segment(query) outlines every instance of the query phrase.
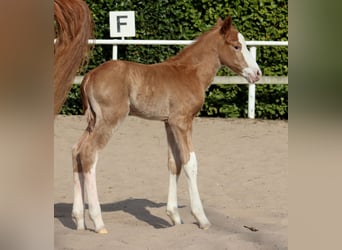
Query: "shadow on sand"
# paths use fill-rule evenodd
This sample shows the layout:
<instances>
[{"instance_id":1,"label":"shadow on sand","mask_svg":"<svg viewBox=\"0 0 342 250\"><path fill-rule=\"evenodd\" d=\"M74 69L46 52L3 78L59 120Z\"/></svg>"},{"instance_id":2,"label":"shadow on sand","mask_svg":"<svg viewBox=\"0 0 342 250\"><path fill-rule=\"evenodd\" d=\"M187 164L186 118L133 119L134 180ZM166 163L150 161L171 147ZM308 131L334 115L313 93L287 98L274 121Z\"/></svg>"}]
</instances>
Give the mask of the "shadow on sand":
<instances>
[{"instance_id":1,"label":"shadow on sand","mask_svg":"<svg viewBox=\"0 0 342 250\"><path fill-rule=\"evenodd\" d=\"M212 223L212 226L208 233L231 235L236 235L241 240L256 243L264 249L287 249L287 238L286 234L276 233L273 231L281 232L281 228L277 228L275 225L264 223L256 223L252 218L237 218L229 217L213 209L207 209L207 214ZM101 205L102 212L108 212L123 211L148 224L157 229L172 227L172 225L167 221L150 213L149 208L158 208L165 207L167 203L158 203L145 199L131 198L117 202L104 204ZM76 226L71 217L72 207L72 203L58 203L54 205L54 217L58 219L66 227L72 229L76 229ZM254 232L247 228L249 227L258 229L258 231ZM183 208L186 206L179 206L179 208ZM87 204L84 208L88 209Z\"/></svg>"},{"instance_id":2,"label":"shadow on sand","mask_svg":"<svg viewBox=\"0 0 342 250\"><path fill-rule=\"evenodd\" d=\"M132 215L139 220L147 223L157 229L170 227L172 226L169 222L150 213L147 208L159 208L167 205L164 203L156 203L152 201L145 199L141 199L132 198L113 203L101 204L101 208L102 212L109 212L122 211L128 213ZM54 217L59 219L64 226L72 229L76 229L76 226L71 216L72 208L72 203L58 203L54 205ZM87 203L84 208L88 209Z\"/></svg>"}]
</instances>

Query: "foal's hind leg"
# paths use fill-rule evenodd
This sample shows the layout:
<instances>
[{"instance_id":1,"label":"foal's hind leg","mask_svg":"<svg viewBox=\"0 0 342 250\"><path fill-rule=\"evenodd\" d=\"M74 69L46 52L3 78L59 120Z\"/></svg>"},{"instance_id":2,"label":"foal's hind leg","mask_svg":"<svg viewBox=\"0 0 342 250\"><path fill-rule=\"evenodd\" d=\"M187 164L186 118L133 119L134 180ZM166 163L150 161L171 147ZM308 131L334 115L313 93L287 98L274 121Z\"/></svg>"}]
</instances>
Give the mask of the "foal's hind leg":
<instances>
[{"instance_id":1,"label":"foal's hind leg","mask_svg":"<svg viewBox=\"0 0 342 250\"><path fill-rule=\"evenodd\" d=\"M76 224L77 228L77 230L81 230L85 229L84 212L84 177L81 164L79 161L79 159L78 155L79 149L82 144L84 140L88 135L88 131L85 131L77 144L75 144L72 151L73 153L73 170L74 168L73 174L74 194L74 198L72 212L72 216Z\"/></svg>"},{"instance_id":2,"label":"foal's hind leg","mask_svg":"<svg viewBox=\"0 0 342 250\"><path fill-rule=\"evenodd\" d=\"M107 230L105 229L101 213L100 202L99 204L96 181L96 166L98 157L98 153L108 142L112 134L113 128L115 127L119 120L123 119L127 113L125 113L112 119L112 121L106 120L107 121L101 120L97 121L93 130L85 131L78 144L74 147L73 151L74 173L75 176L83 174L84 178L84 183L88 199L89 209L89 215L95 226L95 231L98 233L107 233ZM77 197L77 192L75 192L75 201L73 211L73 216L75 217L78 229L83 227L82 217L77 214L77 206L80 201ZM75 184L75 191L77 190L77 186Z\"/></svg>"},{"instance_id":3,"label":"foal's hind leg","mask_svg":"<svg viewBox=\"0 0 342 250\"><path fill-rule=\"evenodd\" d=\"M96 139L101 132L96 127L92 132L85 131L78 144L75 145L73 149L74 177L74 200L72 216L76 221L77 229L84 229L84 186L86 191L88 199L90 217L95 225L95 231L99 233L107 233L102 219L100 206L97 195L96 176L96 172L95 172L98 155L99 146ZM110 137L108 134L106 137Z\"/></svg>"},{"instance_id":4,"label":"foal's hind leg","mask_svg":"<svg viewBox=\"0 0 342 250\"><path fill-rule=\"evenodd\" d=\"M205 229L209 228L211 225L204 212L197 185L197 174L198 168L196 156L193 151L191 138L192 126L192 121L188 122L176 122L169 126L172 132L176 146L173 151L176 159L179 158L180 162L184 169L187 178L190 198L191 209L192 213L199 224L200 228Z\"/></svg>"}]
</instances>

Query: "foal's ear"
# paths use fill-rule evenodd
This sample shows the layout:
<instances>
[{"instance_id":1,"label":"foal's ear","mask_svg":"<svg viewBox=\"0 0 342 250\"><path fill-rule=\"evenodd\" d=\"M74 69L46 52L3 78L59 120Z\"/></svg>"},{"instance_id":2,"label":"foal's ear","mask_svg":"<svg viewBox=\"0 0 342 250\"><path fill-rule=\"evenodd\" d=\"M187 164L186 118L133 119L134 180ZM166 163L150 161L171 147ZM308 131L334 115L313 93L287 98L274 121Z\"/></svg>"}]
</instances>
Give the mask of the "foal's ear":
<instances>
[{"instance_id":1,"label":"foal's ear","mask_svg":"<svg viewBox=\"0 0 342 250\"><path fill-rule=\"evenodd\" d=\"M232 20L230 16L228 16L224 21L221 27L220 32L223 35L225 35L230 29L232 25Z\"/></svg>"},{"instance_id":2,"label":"foal's ear","mask_svg":"<svg viewBox=\"0 0 342 250\"><path fill-rule=\"evenodd\" d=\"M216 22L216 26L222 26L223 21L222 20L219 16Z\"/></svg>"}]
</instances>

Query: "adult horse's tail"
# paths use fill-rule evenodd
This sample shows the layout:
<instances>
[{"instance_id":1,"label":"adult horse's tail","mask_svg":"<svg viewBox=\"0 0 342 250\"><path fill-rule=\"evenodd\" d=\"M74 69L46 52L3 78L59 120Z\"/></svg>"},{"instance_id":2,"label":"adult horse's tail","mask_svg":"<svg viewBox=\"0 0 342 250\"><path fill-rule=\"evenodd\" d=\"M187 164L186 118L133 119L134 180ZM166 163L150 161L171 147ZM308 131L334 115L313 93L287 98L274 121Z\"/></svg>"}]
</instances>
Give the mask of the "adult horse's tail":
<instances>
[{"instance_id":1,"label":"adult horse's tail","mask_svg":"<svg viewBox=\"0 0 342 250\"><path fill-rule=\"evenodd\" d=\"M86 60L89 52L88 39L92 37L93 29L93 25L91 13L86 3L82 0L54 0L54 12L56 35L56 40L54 50L54 113L58 114L62 106L66 99L72 85L75 76L79 68Z\"/></svg>"}]
</instances>

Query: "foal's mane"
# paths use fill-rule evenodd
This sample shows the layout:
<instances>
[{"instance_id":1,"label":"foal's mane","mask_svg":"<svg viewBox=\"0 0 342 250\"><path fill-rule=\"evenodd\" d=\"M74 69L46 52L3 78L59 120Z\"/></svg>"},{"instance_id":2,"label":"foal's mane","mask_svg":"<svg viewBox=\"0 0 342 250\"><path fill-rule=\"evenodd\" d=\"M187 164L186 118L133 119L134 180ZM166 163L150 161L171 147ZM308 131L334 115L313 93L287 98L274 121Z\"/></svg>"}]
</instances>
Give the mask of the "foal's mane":
<instances>
[{"instance_id":1,"label":"foal's mane","mask_svg":"<svg viewBox=\"0 0 342 250\"><path fill-rule=\"evenodd\" d=\"M187 57L187 56L192 54L192 51L196 48L200 46L206 46L206 43L203 43L203 41L206 41L209 36L214 32L218 30L221 26L219 22L215 24L217 25L212 26L209 30L203 33L199 36L196 38L195 42L187 46L178 53L177 55L173 56L166 60L166 62L175 62L182 58Z\"/></svg>"}]
</instances>

